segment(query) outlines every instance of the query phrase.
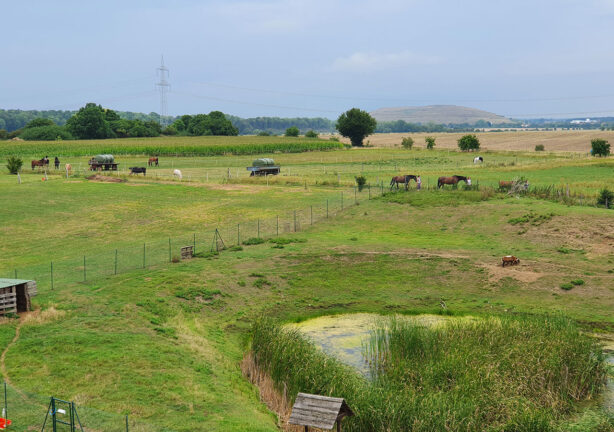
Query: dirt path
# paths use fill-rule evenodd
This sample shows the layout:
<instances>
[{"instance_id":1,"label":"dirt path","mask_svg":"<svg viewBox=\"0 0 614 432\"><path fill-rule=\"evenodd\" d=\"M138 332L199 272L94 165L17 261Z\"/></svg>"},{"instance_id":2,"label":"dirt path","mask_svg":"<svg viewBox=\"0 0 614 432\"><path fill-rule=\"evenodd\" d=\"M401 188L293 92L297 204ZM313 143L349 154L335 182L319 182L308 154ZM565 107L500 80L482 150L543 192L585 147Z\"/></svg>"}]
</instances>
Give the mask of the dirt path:
<instances>
[{"instance_id":1,"label":"dirt path","mask_svg":"<svg viewBox=\"0 0 614 432\"><path fill-rule=\"evenodd\" d=\"M2 374L4 381L9 385L11 385L11 381L6 369L5 361L6 355L10 348L16 343L20 336L20 332L21 328L25 321L24 317L20 318L15 331L15 335L11 342L7 345L0 356L0 371Z\"/></svg>"}]
</instances>

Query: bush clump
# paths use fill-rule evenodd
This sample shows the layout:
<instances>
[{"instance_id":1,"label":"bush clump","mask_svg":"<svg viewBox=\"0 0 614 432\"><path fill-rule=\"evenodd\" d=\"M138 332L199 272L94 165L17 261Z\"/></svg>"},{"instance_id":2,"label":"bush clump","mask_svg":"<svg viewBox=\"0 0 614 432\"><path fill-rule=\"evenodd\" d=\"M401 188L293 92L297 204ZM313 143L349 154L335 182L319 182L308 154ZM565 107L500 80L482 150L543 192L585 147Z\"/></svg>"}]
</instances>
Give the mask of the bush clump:
<instances>
[{"instance_id":1,"label":"bush clump","mask_svg":"<svg viewBox=\"0 0 614 432\"><path fill-rule=\"evenodd\" d=\"M468 134L460 138L457 142L459 148L463 151L471 151L480 149L480 144L479 140L476 135Z\"/></svg>"},{"instance_id":2,"label":"bush clump","mask_svg":"<svg viewBox=\"0 0 614 432\"><path fill-rule=\"evenodd\" d=\"M358 191L362 191L364 188L366 184L367 180L363 175L359 175L361 176L356 176L355 179L358 189Z\"/></svg>"},{"instance_id":3,"label":"bush clump","mask_svg":"<svg viewBox=\"0 0 614 432\"><path fill-rule=\"evenodd\" d=\"M597 138L591 140L591 154L594 156L602 156L604 157L610 155L610 145L607 140Z\"/></svg>"},{"instance_id":4,"label":"bush clump","mask_svg":"<svg viewBox=\"0 0 614 432\"><path fill-rule=\"evenodd\" d=\"M9 170L10 174L12 174L16 175L21 169L23 165L23 160L18 157L12 156L7 159L7 169Z\"/></svg>"},{"instance_id":5,"label":"bush clump","mask_svg":"<svg viewBox=\"0 0 614 432\"><path fill-rule=\"evenodd\" d=\"M312 130L309 131L305 133L305 135L306 138L318 138L318 133Z\"/></svg>"},{"instance_id":6,"label":"bush clump","mask_svg":"<svg viewBox=\"0 0 614 432\"><path fill-rule=\"evenodd\" d=\"M614 192L611 191L607 188L603 188L599 193L599 195L597 201L598 205L603 205L607 208L612 208L614 199Z\"/></svg>"},{"instance_id":7,"label":"bush clump","mask_svg":"<svg viewBox=\"0 0 614 432\"><path fill-rule=\"evenodd\" d=\"M543 144L539 144L535 146L535 150L536 152L545 151L545 146Z\"/></svg>"},{"instance_id":8,"label":"bush clump","mask_svg":"<svg viewBox=\"0 0 614 432\"><path fill-rule=\"evenodd\" d=\"M426 137L425 138L426 149L431 150L435 147L435 137L428 136Z\"/></svg>"},{"instance_id":9,"label":"bush clump","mask_svg":"<svg viewBox=\"0 0 614 432\"><path fill-rule=\"evenodd\" d=\"M250 245L256 245L264 243L265 241L264 239L257 237L253 237L243 241L243 245L249 246Z\"/></svg>"},{"instance_id":10,"label":"bush clump","mask_svg":"<svg viewBox=\"0 0 614 432\"><path fill-rule=\"evenodd\" d=\"M402 147L406 149L410 149L411 150L414 144L414 140L410 137L406 137L402 139Z\"/></svg>"}]
</instances>

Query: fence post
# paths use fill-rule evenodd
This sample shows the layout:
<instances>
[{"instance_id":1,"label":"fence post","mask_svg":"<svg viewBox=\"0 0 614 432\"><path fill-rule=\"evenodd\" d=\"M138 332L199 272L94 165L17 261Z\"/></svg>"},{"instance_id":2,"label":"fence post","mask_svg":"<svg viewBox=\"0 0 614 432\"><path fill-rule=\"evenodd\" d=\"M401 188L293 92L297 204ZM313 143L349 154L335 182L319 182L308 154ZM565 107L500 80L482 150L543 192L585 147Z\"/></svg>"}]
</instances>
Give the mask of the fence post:
<instances>
[{"instance_id":1,"label":"fence post","mask_svg":"<svg viewBox=\"0 0 614 432\"><path fill-rule=\"evenodd\" d=\"M196 251L196 235L197 234L193 233L193 250L195 254Z\"/></svg>"},{"instance_id":2,"label":"fence post","mask_svg":"<svg viewBox=\"0 0 614 432\"><path fill-rule=\"evenodd\" d=\"M326 217L328 220L329 214L329 201L327 198L326 203Z\"/></svg>"},{"instance_id":3,"label":"fence post","mask_svg":"<svg viewBox=\"0 0 614 432\"><path fill-rule=\"evenodd\" d=\"M51 261L50 271L51 275L51 290L55 289L54 288L54 280L53 265L53 261Z\"/></svg>"},{"instance_id":4,"label":"fence post","mask_svg":"<svg viewBox=\"0 0 614 432\"><path fill-rule=\"evenodd\" d=\"M15 279L17 279L17 269L14 270Z\"/></svg>"},{"instance_id":5,"label":"fence post","mask_svg":"<svg viewBox=\"0 0 614 432\"><path fill-rule=\"evenodd\" d=\"M355 204L357 204L357 188L358 187L354 186L355 198Z\"/></svg>"},{"instance_id":6,"label":"fence post","mask_svg":"<svg viewBox=\"0 0 614 432\"><path fill-rule=\"evenodd\" d=\"M114 274L117 275L117 271L118 255L118 251L119 250L115 249L115 255L114 270Z\"/></svg>"},{"instance_id":7,"label":"fence post","mask_svg":"<svg viewBox=\"0 0 614 432\"><path fill-rule=\"evenodd\" d=\"M169 236L169 262L173 261L172 260L171 251L171 239Z\"/></svg>"},{"instance_id":8,"label":"fence post","mask_svg":"<svg viewBox=\"0 0 614 432\"><path fill-rule=\"evenodd\" d=\"M143 246L143 270L146 266L146 243L144 243Z\"/></svg>"},{"instance_id":9,"label":"fence post","mask_svg":"<svg viewBox=\"0 0 614 432\"><path fill-rule=\"evenodd\" d=\"M240 224L237 224L237 245L240 245Z\"/></svg>"},{"instance_id":10,"label":"fence post","mask_svg":"<svg viewBox=\"0 0 614 432\"><path fill-rule=\"evenodd\" d=\"M276 235L278 238L279 234L279 217L277 214L276 219Z\"/></svg>"},{"instance_id":11,"label":"fence post","mask_svg":"<svg viewBox=\"0 0 614 432\"><path fill-rule=\"evenodd\" d=\"M298 231L297 230L296 217L296 210L294 210L294 232Z\"/></svg>"},{"instance_id":12,"label":"fence post","mask_svg":"<svg viewBox=\"0 0 614 432\"><path fill-rule=\"evenodd\" d=\"M310 225L313 225L313 205L311 205L310 208Z\"/></svg>"},{"instance_id":13,"label":"fence post","mask_svg":"<svg viewBox=\"0 0 614 432\"><path fill-rule=\"evenodd\" d=\"M7 392L7 385L5 380L4 383L4 408L3 417L6 419L8 419L8 411Z\"/></svg>"},{"instance_id":14,"label":"fence post","mask_svg":"<svg viewBox=\"0 0 614 432\"><path fill-rule=\"evenodd\" d=\"M84 254L83 259L84 275L84 283L86 280L86 257Z\"/></svg>"},{"instance_id":15,"label":"fence post","mask_svg":"<svg viewBox=\"0 0 614 432\"><path fill-rule=\"evenodd\" d=\"M129 425L128 416L127 414L125 418L126 432L129 432Z\"/></svg>"},{"instance_id":16,"label":"fence post","mask_svg":"<svg viewBox=\"0 0 614 432\"><path fill-rule=\"evenodd\" d=\"M260 221L261 220L257 219L257 238L260 238Z\"/></svg>"},{"instance_id":17,"label":"fence post","mask_svg":"<svg viewBox=\"0 0 614 432\"><path fill-rule=\"evenodd\" d=\"M343 206L344 203L343 202L343 192L341 192L341 208L342 212L344 207Z\"/></svg>"}]
</instances>

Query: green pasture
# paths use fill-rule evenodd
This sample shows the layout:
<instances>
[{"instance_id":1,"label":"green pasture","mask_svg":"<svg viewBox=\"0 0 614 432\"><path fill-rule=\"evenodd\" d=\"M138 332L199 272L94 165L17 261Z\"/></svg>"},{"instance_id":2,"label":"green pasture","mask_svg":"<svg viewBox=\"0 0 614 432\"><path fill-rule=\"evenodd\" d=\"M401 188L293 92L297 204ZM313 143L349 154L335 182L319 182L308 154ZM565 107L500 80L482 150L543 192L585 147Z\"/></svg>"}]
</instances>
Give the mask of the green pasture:
<instances>
[{"instance_id":1,"label":"green pasture","mask_svg":"<svg viewBox=\"0 0 614 432\"><path fill-rule=\"evenodd\" d=\"M485 164L473 166L473 155L458 152L367 148L318 152L257 154L272 157L283 167L280 177L249 178L245 169L256 156L165 157L143 177L127 176L123 168L146 165L146 157L127 154L117 158L123 171L111 175L128 180L124 183L104 183L85 180L88 155L60 157L74 167L69 179L62 173L44 173L25 167L20 179L7 173L1 160L0 187L3 203L0 212L0 276L10 276L16 267L21 279L41 275L39 294L33 301L39 312L23 322L19 339L5 354L6 373L21 396L11 407L22 431L40 425L45 408L33 409L44 397L54 395L121 421L123 414L165 430L276 431L276 419L260 400L256 389L244 379L239 365L247 346L251 325L262 313L284 322L337 313L362 312L414 314L439 312L442 298L453 315L562 313L577 322L586 333L614 333L614 236L613 211L588 205L570 205L523 196L515 197L489 190L500 180L524 176L534 185L570 185L570 189L593 199L600 188L612 185L614 160L555 154L484 152ZM422 174L424 190L380 195L392 174ZM479 183L479 190L431 190L438 175L466 174ZM208 256L216 226L229 247L237 244L237 224L241 243L252 237L277 238L278 226L281 242L246 245ZM195 241L200 258L174 263L168 262L182 246ZM14 338L17 321L11 318L0 325L0 343L3 348ZM363 173L371 186L371 199L368 188L354 196L354 177ZM521 258L520 266L500 268L500 258L511 253ZM50 261L55 261L56 283L52 291L47 278ZM597 431L595 422L587 421L573 431ZM569 422L586 418L576 406L568 415ZM120 252L120 271L113 276L114 250ZM568 290L559 287L579 278L584 282ZM87 280L81 278L83 254L87 256ZM182 181L171 177L174 168L183 172ZM100 423L91 429L116 430ZM168 251L168 237L172 240L171 258Z\"/></svg>"}]
</instances>

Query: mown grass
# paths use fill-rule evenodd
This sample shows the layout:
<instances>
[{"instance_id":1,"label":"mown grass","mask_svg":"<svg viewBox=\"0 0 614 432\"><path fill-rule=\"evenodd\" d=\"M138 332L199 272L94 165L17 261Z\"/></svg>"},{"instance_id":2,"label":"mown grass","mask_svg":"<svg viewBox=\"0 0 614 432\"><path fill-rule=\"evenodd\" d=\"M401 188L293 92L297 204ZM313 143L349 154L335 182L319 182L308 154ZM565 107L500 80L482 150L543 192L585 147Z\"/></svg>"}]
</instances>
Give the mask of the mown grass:
<instances>
[{"instance_id":1,"label":"mown grass","mask_svg":"<svg viewBox=\"0 0 614 432\"><path fill-rule=\"evenodd\" d=\"M279 390L293 399L299 391L345 398L357 416L344 420L344 430L359 431L404 431L410 426L412 431L481 431L485 430L526 431L555 431L557 423L569 415L577 402L591 398L603 389L606 375L604 356L595 341L583 334L573 322L562 317L532 316L498 317L493 316L474 321L449 321L439 327L428 328L411 321L392 318L374 330L367 350L373 378L370 382L317 349L296 331L284 328L269 319L261 319L255 323L252 332L252 354L256 364L272 378Z\"/></svg>"},{"instance_id":2,"label":"mown grass","mask_svg":"<svg viewBox=\"0 0 614 432\"><path fill-rule=\"evenodd\" d=\"M65 157L70 156L90 156L101 153L119 155L182 156L215 156L228 154L239 155L248 155L264 153L288 153L329 150L343 148L342 143L326 140L300 138L244 136L240 137L172 137L93 140L59 141L6 141L0 142L0 156L19 156L44 155Z\"/></svg>"}]
</instances>

